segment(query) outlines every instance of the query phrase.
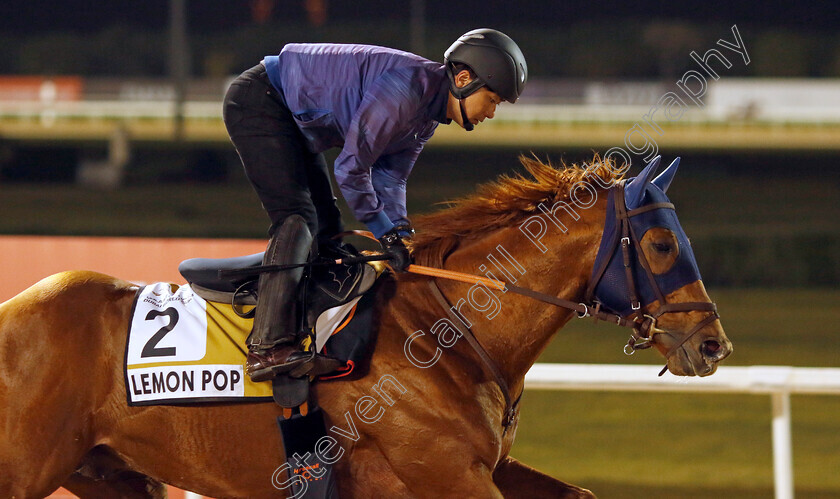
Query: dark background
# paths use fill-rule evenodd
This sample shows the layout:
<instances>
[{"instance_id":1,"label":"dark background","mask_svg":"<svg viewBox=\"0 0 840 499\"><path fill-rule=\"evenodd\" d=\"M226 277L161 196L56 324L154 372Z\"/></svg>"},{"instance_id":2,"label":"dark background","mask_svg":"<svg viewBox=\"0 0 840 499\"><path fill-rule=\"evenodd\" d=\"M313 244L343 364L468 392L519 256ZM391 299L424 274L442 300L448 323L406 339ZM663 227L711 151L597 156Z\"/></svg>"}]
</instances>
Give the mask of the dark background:
<instances>
[{"instance_id":1,"label":"dark background","mask_svg":"<svg viewBox=\"0 0 840 499\"><path fill-rule=\"evenodd\" d=\"M505 1L463 2L426 0L424 42L419 53L437 61L454 38L474 27L489 26L509 33L524 49L533 81L555 79L673 81L693 64L688 53L709 50L719 38L732 40L731 26L737 25L751 58L750 65L734 64L725 77L840 78L840 10L834 2L616 2ZM673 196L708 284L715 286L840 286L840 153L836 150L777 150L770 143L764 150L661 150L666 161L682 155L683 163ZM74 185L76 166L90 153L74 145L21 143L0 139L0 234L33 234L222 237L264 237L268 224L229 144L197 145L147 144L135 150L121 190L95 191ZM87 2L77 0L13 2L0 2L0 74L79 75L85 78L165 79L169 73L169 4L168 0ZM264 55L278 52L287 42L304 41L371 43L411 50L411 2L368 0L348 2L309 0L276 1L266 0L206 1L186 0L191 77L224 79L256 64ZM438 203L472 191L476 184L518 169L518 155L533 153L557 163L591 160L594 148L429 146L419 159L408 186L410 215L436 210ZM137 206L152 202L159 212L153 222L138 216ZM104 156L105 144L95 144L93 154ZM326 9L312 14L319 4Z\"/></svg>"},{"instance_id":2,"label":"dark background","mask_svg":"<svg viewBox=\"0 0 840 499\"><path fill-rule=\"evenodd\" d=\"M744 23L753 26L812 30L816 29L835 30L840 20L840 12L833 1L798 2L741 0L686 2L639 0L631 2L622 1L488 0L477 2L454 2L447 0L426 0L426 16L430 24L469 24L514 25L519 24L563 29L574 23L594 22L608 29L629 20L650 21L660 19L706 23ZM0 5L0 30L21 34L55 31L92 32L114 24L146 28L158 28L167 24L168 0L115 0L94 3L84 0L30 0L26 2L5 2ZM251 8L253 0L192 0L187 3L192 29L199 33L234 28L252 23ZM329 22L351 23L376 19L382 21L398 21L409 17L410 1L373 0L333 1L326 2ZM308 20L304 1L277 1L271 17L275 21L300 22Z\"/></svg>"},{"instance_id":3,"label":"dark background","mask_svg":"<svg viewBox=\"0 0 840 499\"><path fill-rule=\"evenodd\" d=\"M719 37L731 40L730 26L737 24L754 62L748 67L735 66L728 76L840 76L840 9L832 2L774 2L740 1L658 2L571 2L546 0L463 2L425 0L425 40L421 47L412 46L410 33L411 1L259 0L209 1L186 0L191 59L190 72L195 76L218 76L239 73L267 54L279 52L283 44L294 41L317 41L373 43L414 51L439 61L445 48L460 34L475 27L493 27L508 33L520 44L527 55L532 77L669 79L678 75L691 63L686 54L711 48ZM167 74L169 7L168 0L86 2L81 0L12 2L7 0L0 4L0 74L82 74L86 76L159 76ZM321 12L311 6L323 5Z\"/></svg>"},{"instance_id":4,"label":"dark background","mask_svg":"<svg viewBox=\"0 0 840 499\"><path fill-rule=\"evenodd\" d=\"M840 151L778 150L768 143L764 149L661 150L665 162L682 155L681 169L669 191L735 349L728 365L838 366L840 355ZM541 1L489 0L477 2L427 0L424 56L440 61L445 48L461 33L483 25L507 32L523 47L533 79L566 79L673 81L691 64L689 52L709 50L720 37L731 41L731 25L737 25L753 60L748 67L736 63L725 77L840 78L840 10L836 1ZM546 393L528 391L524 394L522 418L513 455L540 470L609 498L772 498L772 452L768 420L772 410L766 397L716 394ZM0 234L265 238L269 221L247 183L230 144L185 148L149 143L135 150L122 187L103 191L73 183L81 154L76 144L13 143L0 136ZM79 75L85 78L165 78L168 73L168 0L27 0L0 0L0 75ZM373 43L411 50L410 3L379 0L326 1L326 18L310 15L303 0L276 1L270 15L258 20L251 8L266 0L187 0L192 77L222 78L237 74L290 41ZM532 153L558 163L591 160L591 148L479 146L430 146L421 154L408 185L410 215L440 209L439 203L474 190L475 184L518 169L517 155ZM838 398L799 395L793 400L797 497L838 497ZM561 331L540 362L643 363L660 362L655 354L621 355L626 333L608 324L574 321ZM25 261L4 261L0 266L26 265ZM103 157L106 145L98 143L94 152Z\"/></svg>"}]
</instances>

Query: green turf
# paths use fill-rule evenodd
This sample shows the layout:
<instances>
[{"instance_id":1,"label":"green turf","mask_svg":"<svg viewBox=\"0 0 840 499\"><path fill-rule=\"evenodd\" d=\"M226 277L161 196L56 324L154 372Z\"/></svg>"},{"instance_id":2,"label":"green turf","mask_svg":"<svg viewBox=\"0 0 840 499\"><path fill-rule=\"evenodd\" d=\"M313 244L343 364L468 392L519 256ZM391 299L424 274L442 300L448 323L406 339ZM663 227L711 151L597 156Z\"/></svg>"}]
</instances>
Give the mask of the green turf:
<instances>
[{"instance_id":1,"label":"green turf","mask_svg":"<svg viewBox=\"0 0 840 499\"><path fill-rule=\"evenodd\" d=\"M0 234L78 234L206 237L264 237L267 219L254 193L238 172L225 184L180 184L132 185L113 191L86 189L67 184L0 184ZM840 232L840 184L833 179L760 177L748 174L697 173L696 169L691 174L676 180L669 193L677 208L682 223L690 237L702 236L819 234ZM411 178L407 210L413 215L439 209L441 203L474 191L477 183L495 178L495 174L514 170L486 171L452 171L445 174L420 169ZM346 212L346 206L342 201L338 204ZM353 216L345 215L345 220L351 221Z\"/></svg>"},{"instance_id":2,"label":"green turf","mask_svg":"<svg viewBox=\"0 0 840 499\"><path fill-rule=\"evenodd\" d=\"M840 290L813 290L711 289L708 293L718 305L722 324L734 345L734 353L724 362L728 365L745 365L772 364L804 366L840 367ZM643 351L631 357L624 356L621 351L627 335L623 329L602 323L594 324L589 319L572 321L558 333L539 361L546 362L613 363L659 363L659 358L650 351Z\"/></svg>"},{"instance_id":3,"label":"green turf","mask_svg":"<svg viewBox=\"0 0 840 499\"><path fill-rule=\"evenodd\" d=\"M746 395L662 394L599 392L529 392L523 397L522 418L512 455L558 478L591 488L602 497L648 498L773 497L769 396ZM240 178L223 185L138 185L111 192L82 189L70 185L0 184L0 234L62 234L209 237L264 237L269 223L250 187ZM835 181L817 182L767 176L733 175L722 178L719 172L678 178L670 192L689 236L745 234L840 233L840 185ZM840 366L840 290L780 290L728 289L709 292L719 305L723 324L736 348L727 365ZM798 497L840 497L840 397L797 396L792 399L795 478ZM621 353L627 332L611 325L574 321L559 333L542 357L541 362L659 364L661 359L649 350L628 358ZM494 176L486 172L451 171L444 179L420 169L412 179L409 213L429 211L433 204L472 191L477 180ZM783 268L767 268L765 272L790 272Z\"/></svg>"},{"instance_id":4,"label":"green turf","mask_svg":"<svg viewBox=\"0 0 840 499\"><path fill-rule=\"evenodd\" d=\"M80 188L70 185L14 184L2 187L0 205L4 220L0 225L0 232L10 234L25 234L181 237L264 237L269 221L248 185L157 186L137 186L116 191L102 191Z\"/></svg>"},{"instance_id":5,"label":"green turf","mask_svg":"<svg viewBox=\"0 0 840 499\"><path fill-rule=\"evenodd\" d=\"M522 417L512 455L556 477L594 490L600 497L772 497L773 482L769 395L650 393L532 391L523 396ZM840 367L840 291L773 291L744 289L709 292L719 305L723 324L736 349L725 365L782 365ZM840 452L840 398L827 396L794 396L792 400L795 483L798 497L840 497ZM621 328L603 324L593 326L586 321L575 321L559 332L539 361L544 362L596 363L660 363L660 356L648 350L629 357L621 354L625 333Z\"/></svg>"}]
</instances>

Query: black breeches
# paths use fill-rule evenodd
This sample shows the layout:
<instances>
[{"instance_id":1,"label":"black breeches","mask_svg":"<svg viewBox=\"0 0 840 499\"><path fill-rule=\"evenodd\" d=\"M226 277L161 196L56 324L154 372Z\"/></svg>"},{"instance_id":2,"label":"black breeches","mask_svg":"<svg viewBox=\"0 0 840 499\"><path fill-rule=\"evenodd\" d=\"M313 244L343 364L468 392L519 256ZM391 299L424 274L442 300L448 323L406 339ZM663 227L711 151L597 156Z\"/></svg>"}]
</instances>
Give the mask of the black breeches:
<instances>
[{"instance_id":1,"label":"black breeches","mask_svg":"<svg viewBox=\"0 0 840 499\"><path fill-rule=\"evenodd\" d=\"M262 65L257 65L234 80L225 96L223 112L226 128L243 164L245 172L271 220L270 235L274 232L290 214L299 214L304 218L312 234L322 240L343 231L341 218L332 189L324 154L311 152L292 115L270 82Z\"/></svg>"}]
</instances>

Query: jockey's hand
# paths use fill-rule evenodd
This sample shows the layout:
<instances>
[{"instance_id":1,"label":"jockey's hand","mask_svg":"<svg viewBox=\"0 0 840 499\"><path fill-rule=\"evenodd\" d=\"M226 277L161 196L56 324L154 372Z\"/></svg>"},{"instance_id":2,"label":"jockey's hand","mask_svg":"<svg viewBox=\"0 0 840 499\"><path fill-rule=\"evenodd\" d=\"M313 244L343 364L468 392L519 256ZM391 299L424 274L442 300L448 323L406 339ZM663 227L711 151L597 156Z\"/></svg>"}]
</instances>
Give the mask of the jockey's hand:
<instances>
[{"instance_id":1,"label":"jockey's hand","mask_svg":"<svg viewBox=\"0 0 840 499\"><path fill-rule=\"evenodd\" d=\"M388 256L391 267L397 272L404 272L411 263L411 257L409 252L403 241L407 234L411 235L415 232L410 227L402 226L398 226L385 233L379 240L384 254Z\"/></svg>"}]
</instances>

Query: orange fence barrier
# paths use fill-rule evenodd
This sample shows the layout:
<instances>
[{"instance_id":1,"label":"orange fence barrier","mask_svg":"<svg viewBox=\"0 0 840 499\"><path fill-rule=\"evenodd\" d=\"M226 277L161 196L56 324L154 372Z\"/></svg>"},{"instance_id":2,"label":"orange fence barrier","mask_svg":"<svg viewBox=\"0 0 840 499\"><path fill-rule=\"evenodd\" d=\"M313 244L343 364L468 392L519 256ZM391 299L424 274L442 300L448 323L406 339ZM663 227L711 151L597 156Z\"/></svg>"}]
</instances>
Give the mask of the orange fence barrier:
<instances>
[{"instance_id":1,"label":"orange fence barrier","mask_svg":"<svg viewBox=\"0 0 840 499\"><path fill-rule=\"evenodd\" d=\"M0 101L27 101L47 103L58 101L79 101L82 95L83 81L80 77L71 76L50 78L39 76L0 76Z\"/></svg>"},{"instance_id":2,"label":"orange fence barrier","mask_svg":"<svg viewBox=\"0 0 840 499\"><path fill-rule=\"evenodd\" d=\"M45 277L64 270L91 270L115 276L135 283L148 283L161 281L179 283L185 282L176 269L182 260L193 257L224 258L256 253L265 250L266 240L178 239L89 237L18 236L0 236L0 302L5 301Z\"/></svg>"}]
</instances>

